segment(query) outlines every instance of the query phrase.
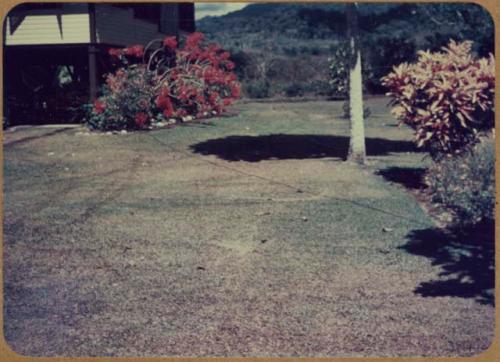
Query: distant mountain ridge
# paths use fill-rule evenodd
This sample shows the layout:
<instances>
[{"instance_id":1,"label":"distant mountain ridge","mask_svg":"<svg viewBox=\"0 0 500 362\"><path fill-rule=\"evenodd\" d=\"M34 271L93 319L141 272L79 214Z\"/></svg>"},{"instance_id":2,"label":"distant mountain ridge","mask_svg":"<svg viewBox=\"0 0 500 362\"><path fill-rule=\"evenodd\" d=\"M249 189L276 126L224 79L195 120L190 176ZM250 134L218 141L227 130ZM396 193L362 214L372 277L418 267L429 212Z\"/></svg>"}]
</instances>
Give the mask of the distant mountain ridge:
<instances>
[{"instance_id":1,"label":"distant mountain ridge","mask_svg":"<svg viewBox=\"0 0 500 362\"><path fill-rule=\"evenodd\" d=\"M266 97L285 94L291 96L314 94L328 94L332 90L329 85L331 60L341 49L346 40L346 4L334 3L256 3L222 16L205 17L197 21L197 29L206 34L208 39L217 42L230 51L245 93L252 97ZM451 40L473 40L476 52L483 57L494 50L494 26L490 15L479 5L463 3L373 3L359 5L359 26L361 35L363 67L368 69L365 79L368 91L375 93L383 92L379 79L388 73L393 65L415 60L417 51L421 49L439 50Z\"/></svg>"},{"instance_id":2,"label":"distant mountain ridge","mask_svg":"<svg viewBox=\"0 0 500 362\"><path fill-rule=\"evenodd\" d=\"M300 38L316 37L322 33L321 28L330 28L335 34L340 32L335 30L335 25L329 22L344 22L345 4L317 3L310 4L290 3L259 3L257 4L250 4L241 9L222 16L209 16L197 21L198 30L211 34L215 34L227 31L238 34L244 30L251 33L272 30L290 31L295 30L293 34ZM362 4L359 8L360 15L379 15L398 8L402 4Z\"/></svg>"},{"instance_id":3,"label":"distant mountain ridge","mask_svg":"<svg viewBox=\"0 0 500 362\"><path fill-rule=\"evenodd\" d=\"M332 42L343 39L345 32L345 4L332 3L256 3L222 16L205 17L197 22L197 28L226 47L239 49L264 47L280 52L284 46L289 46L293 39L306 41L325 40ZM414 38L418 49L432 43L426 39L441 35L450 37L459 31L464 31L458 38L480 38L480 32L492 29L493 25L491 18L483 8L474 4L425 4L397 3L359 4L360 30L370 37L400 37ZM470 34L476 30L478 34Z\"/></svg>"}]
</instances>

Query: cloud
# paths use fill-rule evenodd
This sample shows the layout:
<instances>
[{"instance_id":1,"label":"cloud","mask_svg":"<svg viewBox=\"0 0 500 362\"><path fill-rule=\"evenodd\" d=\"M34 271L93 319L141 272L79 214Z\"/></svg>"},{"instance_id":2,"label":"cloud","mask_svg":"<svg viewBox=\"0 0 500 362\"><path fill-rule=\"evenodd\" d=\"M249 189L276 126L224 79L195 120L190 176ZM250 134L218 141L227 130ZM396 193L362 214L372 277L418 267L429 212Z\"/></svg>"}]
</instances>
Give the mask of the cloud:
<instances>
[{"instance_id":1,"label":"cloud","mask_svg":"<svg viewBox=\"0 0 500 362\"><path fill-rule=\"evenodd\" d=\"M207 12L214 11L219 11L223 9L225 9L228 4L224 3L195 3L196 12L197 11Z\"/></svg>"},{"instance_id":2,"label":"cloud","mask_svg":"<svg viewBox=\"0 0 500 362\"><path fill-rule=\"evenodd\" d=\"M247 3L195 3L195 18L198 20L206 16L220 16L240 9L249 4Z\"/></svg>"}]
</instances>

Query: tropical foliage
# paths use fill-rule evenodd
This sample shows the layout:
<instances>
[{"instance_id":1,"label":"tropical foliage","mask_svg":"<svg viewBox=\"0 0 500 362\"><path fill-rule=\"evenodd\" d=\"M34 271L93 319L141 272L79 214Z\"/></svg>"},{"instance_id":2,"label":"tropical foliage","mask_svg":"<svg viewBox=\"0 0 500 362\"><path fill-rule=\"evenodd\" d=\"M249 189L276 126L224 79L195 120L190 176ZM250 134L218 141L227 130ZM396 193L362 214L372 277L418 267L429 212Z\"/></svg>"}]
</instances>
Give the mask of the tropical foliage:
<instances>
[{"instance_id":1,"label":"tropical foliage","mask_svg":"<svg viewBox=\"0 0 500 362\"><path fill-rule=\"evenodd\" d=\"M393 71L382 79L382 84L389 89L388 95L392 97L392 114L415 130L415 139L419 147L428 145L433 156L438 157L443 154L459 152L476 141L479 132L490 130L494 125L494 104L495 64L493 56L478 59L471 54L472 42L466 41L459 43L452 40L447 46L436 52L424 51L418 52L418 60L414 63L403 63L395 67Z\"/></svg>"}]
</instances>

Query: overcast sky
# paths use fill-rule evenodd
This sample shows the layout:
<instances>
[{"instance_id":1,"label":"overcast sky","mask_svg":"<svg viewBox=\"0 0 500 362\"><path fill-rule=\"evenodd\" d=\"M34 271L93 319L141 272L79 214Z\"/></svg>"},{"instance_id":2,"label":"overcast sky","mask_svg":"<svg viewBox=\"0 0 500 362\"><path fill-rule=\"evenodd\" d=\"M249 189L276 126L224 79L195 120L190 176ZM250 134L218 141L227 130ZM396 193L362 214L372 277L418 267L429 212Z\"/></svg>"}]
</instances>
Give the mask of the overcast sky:
<instances>
[{"instance_id":1,"label":"overcast sky","mask_svg":"<svg viewBox=\"0 0 500 362\"><path fill-rule=\"evenodd\" d=\"M246 6L249 3L195 3L195 15L196 21L206 16L218 16L226 14L230 12L238 10Z\"/></svg>"}]
</instances>

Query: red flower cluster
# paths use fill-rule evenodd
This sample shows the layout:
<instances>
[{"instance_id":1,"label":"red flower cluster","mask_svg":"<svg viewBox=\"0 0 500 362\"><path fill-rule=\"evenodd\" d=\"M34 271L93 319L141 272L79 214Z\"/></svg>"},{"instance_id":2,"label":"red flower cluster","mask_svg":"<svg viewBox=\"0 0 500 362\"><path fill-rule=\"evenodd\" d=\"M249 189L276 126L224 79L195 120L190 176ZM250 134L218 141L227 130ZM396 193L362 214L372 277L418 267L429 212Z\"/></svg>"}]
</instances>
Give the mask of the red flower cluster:
<instances>
[{"instance_id":1,"label":"red flower cluster","mask_svg":"<svg viewBox=\"0 0 500 362\"><path fill-rule=\"evenodd\" d=\"M117 48L111 48L108 50L108 54L112 57L116 57L117 58L122 55L122 50Z\"/></svg>"},{"instance_id":2,"label":"red flower cluster","mask_svg":"<svg viewBox=\"0 0 500 362\"><path fill-rule=\"evenodd\" d=\"M194 32L187 37L185 47L186 50L197 49L201 41L205 38L203 33L199 32Z\"/></svg>"},{"instance_id":3,"label":"red flower cluster","mask_svg":"<svg viewBox=\"0 0 500 362\"><path fill-rule=\"evenodd\" d=\"M159 95L156 99L156 105L159 109L163 111L163 115L166 117L172 117L174 114L174 110L172 102L169 95L169 91L168 88L162 88Z\"/></svg>"},{"instance_id":4,"label":"red flower cluster","mask_svg":"<svg viewBox=\"0 0 500 362\"><path fill-rule=\"evenodd\" d=\"M123 55L131 56L134 57L138 58L142 58L144 54L144 47L141 45L135 45L133 46L121 49L115 48L111 48L108 50L108 54L113 57L115 58L119 58Z\"/></svg>"},{"instance_id":5,"label":"red flower cluster","mask_svg":"<svg viewBox=\"0 0 500 362\"><path fill-rule=\"evenodd\" d=\"M126 48L123 49L123 53L126 55L131 56L138 58L142 58L144 54L144 47L141 45L136 45Z\"/></svg>"},{"instance_id":6,"label":"red flower cluster","mask_svg":"<svg viewBox=\"0 0 500 362\"><path fill-rule=\"evenodd\" d=\"M140 112L135 114L135 122L138 127L141 128L146 124L149 119L149 115L143 112Z\"/></svg>"},{"instance_id":7,"label":"red flower cluster","mask_svg":"<svg viewBox=\"0 0 500 362\"><path fill-rule=\"evenodd\" d=\"M106 108L105 104L101 101L100 100L96 100L94 103L93 113L94 112L96 114L100 114L104 112Z\"/></svg>"},{"instance_id":8,"label":"red flower cluster","mask_svg":"<svg viewBox=\"0 0 500 362\"><path fill-rule=\"evenodd\" d=\"M174 51L177 49L178 44L177 40L175 36L169 36L165 38L163 42L164 47L165 47Z\"/></svg>"}]
</instances>

